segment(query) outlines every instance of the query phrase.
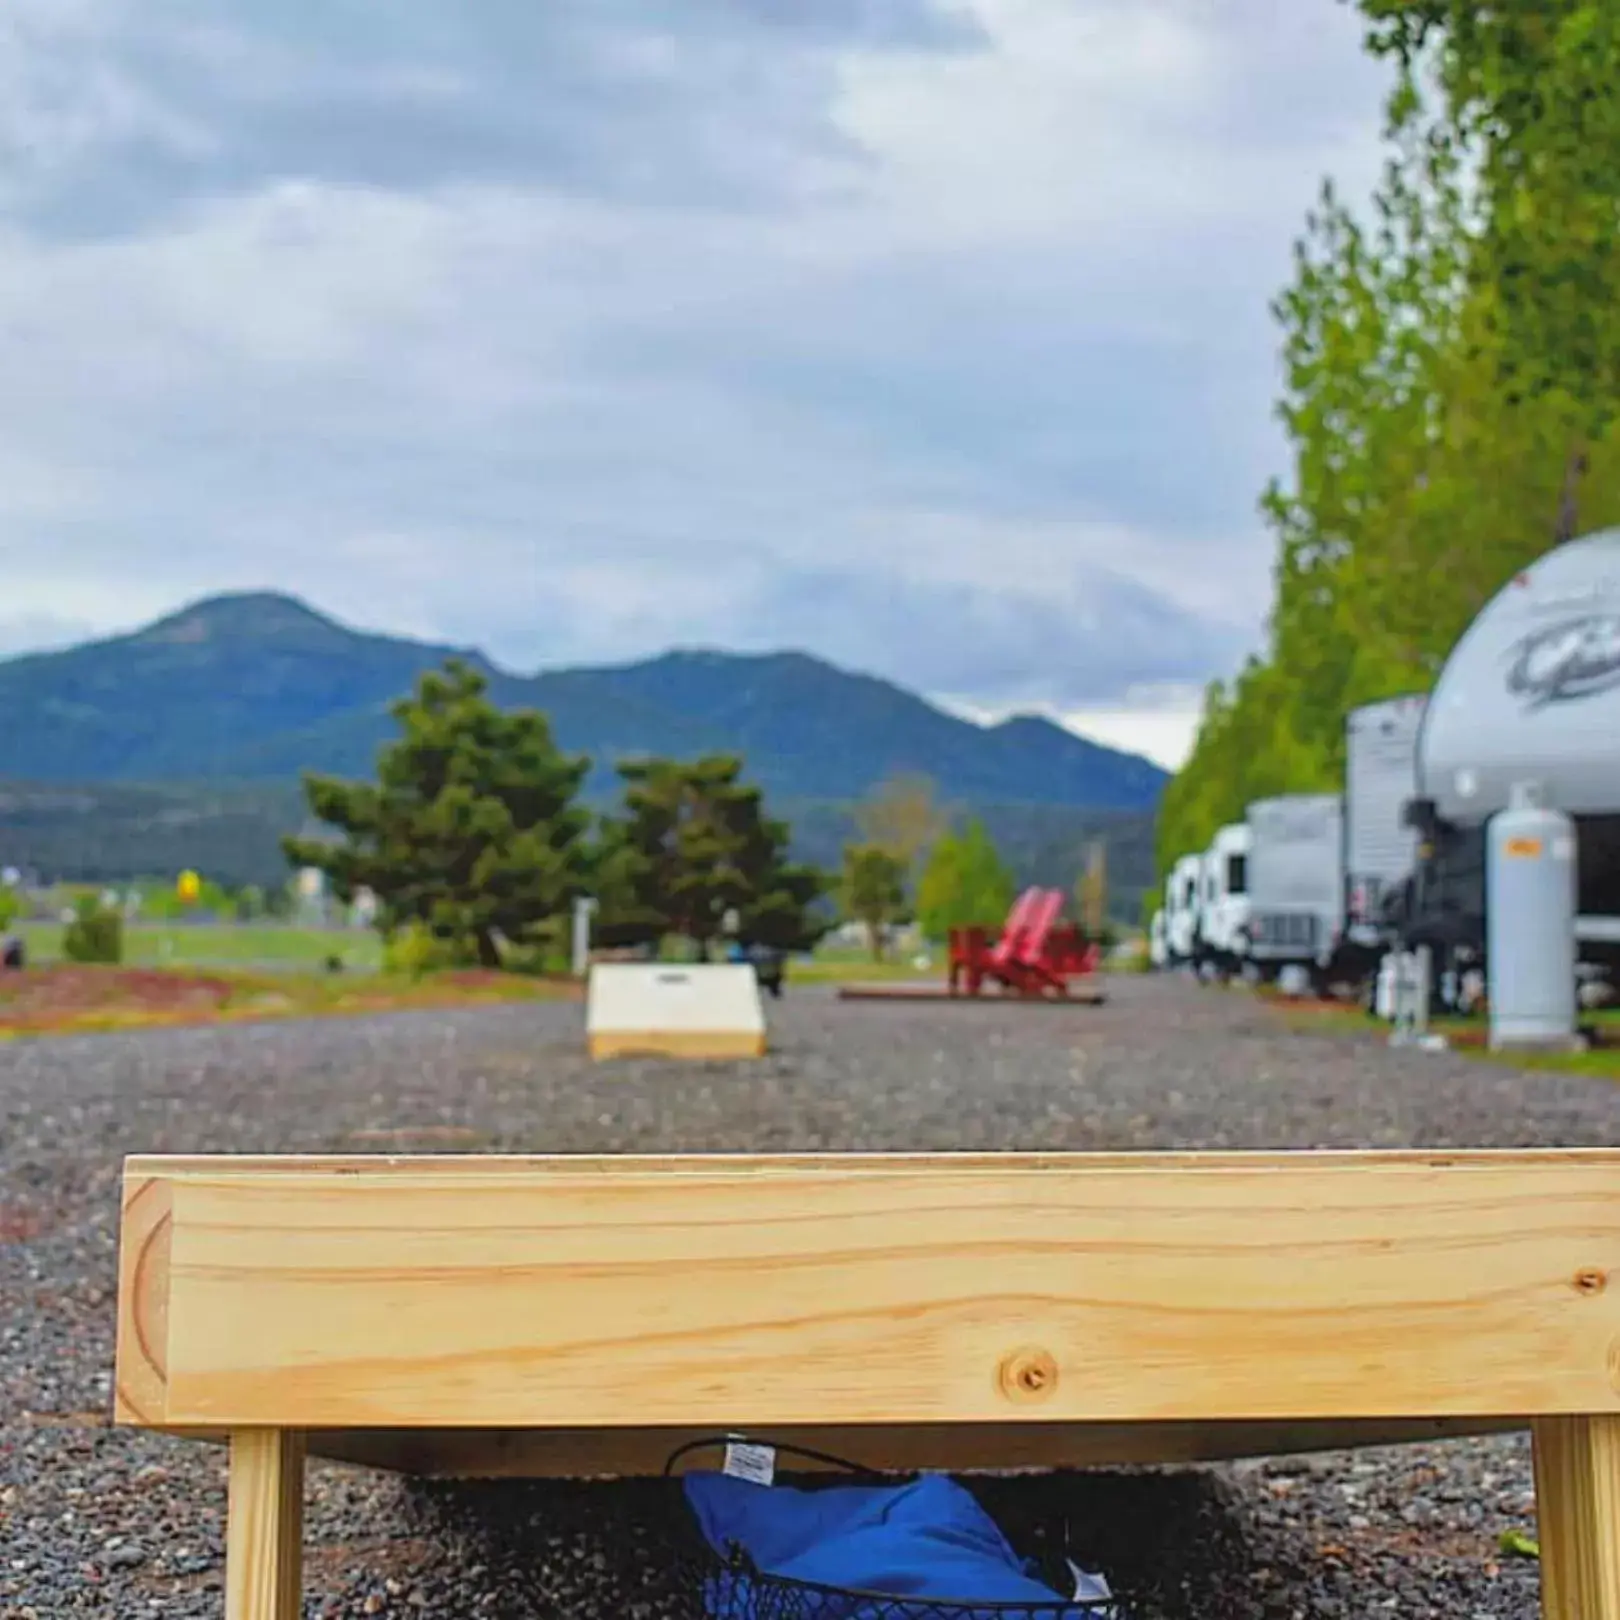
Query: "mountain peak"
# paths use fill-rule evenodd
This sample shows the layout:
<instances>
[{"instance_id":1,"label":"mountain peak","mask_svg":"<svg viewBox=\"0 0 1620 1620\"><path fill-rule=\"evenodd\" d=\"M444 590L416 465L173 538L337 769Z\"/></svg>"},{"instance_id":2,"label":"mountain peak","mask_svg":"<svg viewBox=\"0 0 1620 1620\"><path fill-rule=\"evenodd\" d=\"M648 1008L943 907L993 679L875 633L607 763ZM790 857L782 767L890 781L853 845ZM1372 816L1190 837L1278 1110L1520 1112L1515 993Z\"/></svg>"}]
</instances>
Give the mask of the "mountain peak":
<instances>
[{"instance_id":1,"label":"mountain peak","mask_svg":"<svg viewBox=\"0 0 1620 1620\"><path fill-rule=\"evenodd\" d=\"M139 631L132 639L142 643L198 644L249 637L258 640L344 636L344 628L294 595L268 591L219 594L194 602Z\"/></svg>"}]
</instances>

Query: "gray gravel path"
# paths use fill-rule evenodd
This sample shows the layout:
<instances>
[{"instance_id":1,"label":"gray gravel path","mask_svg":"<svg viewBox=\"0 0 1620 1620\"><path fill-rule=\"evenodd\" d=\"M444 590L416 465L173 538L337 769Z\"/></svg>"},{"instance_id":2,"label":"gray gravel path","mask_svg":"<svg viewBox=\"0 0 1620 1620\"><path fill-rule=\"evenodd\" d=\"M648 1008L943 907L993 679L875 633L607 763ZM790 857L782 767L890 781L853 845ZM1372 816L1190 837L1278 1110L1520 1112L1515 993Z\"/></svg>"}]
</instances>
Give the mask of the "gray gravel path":
<instances>
[{"instance_id":1,"label":"gray gravel path","mask_svg":"<svg viewBox=\"0 0 1620 1620\"><path fill-rule=\"evenodd\" d=\"M771 1007L775 1051L761 1064L735 1068L585 1063L577 1005L555 1005L52 1040L0 1048L0 1616L25 1620L82 1614L218 1616L221 1612L222 1458L212 1450L108 1428L119 1162L130 1151L1007 1149L1620 1143L1620 1087L1287 1030L1245 995L1122 977L1107 1008L1057 1011L850 1005L804 990ZM1011 1523L1064 1504L1093 1557L1139 1595L1142 1620L1281 1620L1386 1615L1528 1620L1536 1613L1536 1567L1496 1555L1502 1530L1531 1528L1527 1446L1512 1439L1199 1471L995 1483L994 1508ZM659 1486L429 1488L317 1463L311 1471L307 1616L661 1616L640 1597L644 1529L670 1506Z\"/></svg>"}]
</instances>

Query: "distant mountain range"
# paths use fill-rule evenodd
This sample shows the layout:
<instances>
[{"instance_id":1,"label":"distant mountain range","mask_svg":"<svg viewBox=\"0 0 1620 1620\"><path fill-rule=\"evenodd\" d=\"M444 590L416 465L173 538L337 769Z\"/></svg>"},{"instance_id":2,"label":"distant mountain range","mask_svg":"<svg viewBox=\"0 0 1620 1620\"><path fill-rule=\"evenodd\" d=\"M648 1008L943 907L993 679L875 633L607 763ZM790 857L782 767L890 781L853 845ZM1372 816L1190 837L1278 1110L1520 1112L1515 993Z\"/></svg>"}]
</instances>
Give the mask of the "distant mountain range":
<instances>
[{"instance_id":1,"label":"distant mountain range","mask_svg":"<svg viewBox=\"0 0 1620 1620\"><path fill-rule=\"evenodd\" d=\"M485 672L497 703L538 708L549 716L561 747L594 760L593 792L614 790L613 761L637 754L688 756L711 750L737 751L770 797L856 799L896 769L932 776L944 800L1144 810L1155 806L1167 774L1146 759L1086 740L1043 718L1018 717L987 727L956 718L890 682L842 670L801 652L752 655L683 650L624 666L559 670L526 677L502 671L476 650L357 632L284 595L245 594L206 599L133 634L0 662L0 776L45 782L285 782L305 768L348 775L369 775L378 749L396 730L387 709L425 669L457 654Z\"/></svg>"},{"instance_id":2,"label":"distant mountain range","mask_svg":"<svg viewBox=\"0 0 1620 1620\"><path fill-rule=\"evenodd\" d=\"M954 717L898 686L794 651L754 656L690 649L619 667L563 669L525 677L500 669L478 651L355 631L289 596L259 593L211 597L132 634L0 662L0 862L32 866L51 876L111 879L198 864L226 881L274 881L280 866L277 838L301 820L300 771L369 776L379 748L397 732L388 708L426 669L458 655L485 673L496 702L545 711L561 746L594 761L586 792L601 802L617 792L616 759L736 751L777 812L789 817L805 857L832 864L851 829L850 805L898 770L928 774L946 806L980 812L1024 879L1070 884L1089 836L1105 836L1117 901L1151 882L1151 819L1167 774L1147 759L1084 739L1045 719L1023 715L987 727Z\"/></svg>"}]
</instances>

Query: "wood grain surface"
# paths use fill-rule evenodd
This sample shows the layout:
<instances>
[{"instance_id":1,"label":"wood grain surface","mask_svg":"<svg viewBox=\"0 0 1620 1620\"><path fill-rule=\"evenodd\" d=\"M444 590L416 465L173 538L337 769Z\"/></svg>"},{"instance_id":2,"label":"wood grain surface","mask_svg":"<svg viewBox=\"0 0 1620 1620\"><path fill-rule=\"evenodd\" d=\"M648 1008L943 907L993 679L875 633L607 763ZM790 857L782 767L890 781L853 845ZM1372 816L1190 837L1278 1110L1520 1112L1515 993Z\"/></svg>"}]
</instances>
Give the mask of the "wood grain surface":
<instances>
[{"instance_id":1,"label":"wood grain surface","mask_svg":"<svg viewBox=\"0 0 1620 1620\"><path fill-rule=\"evenodd\" d=\"M1546 1620L1620 1620L1620 1421L1610 1414L1589 1418L1551 1417L1535 1423L1535 1469L1541 1557L1542 1609Z\"/></svg>"},{"instance_id":2,"label":"wood grain surface","mask_svg":"<svg viewBox=\"0 0 1620 1620\"><path fill-rule=\"evenodd\" d=\"M127 1166L117 1389L120 1420L172 1427L546 1429L1246 1421L1527 1417L1620 1411L1620 1153L1591 1151L1508 1154L1138 1155L587 1158L134 1159Z\"/></svg>"}]
</instances>

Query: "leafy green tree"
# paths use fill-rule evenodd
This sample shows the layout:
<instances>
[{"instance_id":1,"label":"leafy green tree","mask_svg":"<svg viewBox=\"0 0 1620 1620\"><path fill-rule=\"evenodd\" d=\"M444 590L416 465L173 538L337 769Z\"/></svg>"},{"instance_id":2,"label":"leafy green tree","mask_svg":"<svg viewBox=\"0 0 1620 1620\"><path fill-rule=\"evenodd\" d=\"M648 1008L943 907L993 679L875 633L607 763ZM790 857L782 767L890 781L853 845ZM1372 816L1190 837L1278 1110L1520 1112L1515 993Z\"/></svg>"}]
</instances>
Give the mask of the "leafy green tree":
<instances>
[{"instance_id":1,"label":"leafy green tree","mask_svg":"<svg viewBox=\"0 0 1620 1620\"><path fill-rule=\"evenodd\" d=\"M875 961L883 960L886 931L899 916L906 902L906 881L909 863L894 849L873 843L853 843L845 847L840 899L846 916L865 925Z\"/></svg>"},{"instance_id":2,"label":"leafy green tree","mask_svg":"<svg viewBox=\"0 0 1620 1620\"><path fill-rule=\"evenodd\" d=\"M900 859L908 876L914 873L918 864L949 829L948 819L938 804L934 782L921 772L898 772L883 780L854 811L860 845L888 850Z\"/></svg>"},{"instance_id":3,"label":"leafy green tree","mask_svg":"<svg viewBox=\"0 0 1620 1620\"><path fill-rule=\"evenodd\" d=\"M1292 447L1290 474L1268 488L1262 506L1279 548L1266 649L1231 680L1211 686L1193 753L1164 796L1159 823L1160 870L1265 793L1333 788L1342 781L1344 714L1360 703L1429 686L1461 633L1501 584L1560 538L1620 521L1620 98L1620 10L1601 0L1532 0L1506 7L1465 0L1359 0L1370 49L1397 68L1387 107L1388 162L1368 216L1358 219L1328 184L1306 223L1291 284L1274 305L1282 340L1286 388L1278 410Z\"/></svg>"},{"instance_id":4,"label":"leafy green tree","mask_svg":"<svg viewBox=\"0 0 1620 1620\"><path fill-rule=\"evenodd\" d=\"M391 707L402 734L381 753L376 783L342 781L310 773L304 782L314 816L343 834L340 842L287 838L282 847L290 863L324 871L333 895L347 904L362 886L377 896L379 924L386 934L413 921L450 947L467 949L487 969L502 965L501 941L530 950L546 942L587 879L586 814L575 803L589 763L560 753L545 717L536 711L501 711L488 698L485 678L461 660L451 659L442 671L423 674L414 693Z\"/></svg>"},{"instance_id":5,"label":"leafy green tree","mask_svg":"<svg viewBox=\"0 0 1620 1620\"><path fill-rule=\"evenodd\" d=\"M1471 0L1361 0L1370 49L1400 67L1393 114L1415 123L1426 111L1435 144L1468 149L1477 159L1480 220L1475 257L1475 282L1485 289L1497 378L1508 406L1550 406L1561 430L1550 444L1557 501L1542 511L1546 538L1569 538L1579 527L1580 485L1591 468L1591 451L1609 436L1620 407L1620 121L1620 14L1610 0L1521 0L1512 6ZM1438 85L1438 106L1425 109L1423 86Z\"/></svg>"},{"instance_id":6,"label":"leafy green tree","mask_svg":"<svg viewBox=\"0 0 1620 1620\"><path fill-rule=\"evenodd\" d=\"M926 937L937 941L946 938L952 928L978 926L993 927L1003 922L1015 898L1015 879L1001 858L982 821L974 817L959 835L946 835L935 846L917 886L917 918Z\"/></svg>"},{"instance_id":7,"label":"leafy green tree","mask_svg":"<svg viewBox=\"0 0 1620 1620\"><path fill-rule=\"evenodd\" d=\"M739 939L784 950L808 949L825 933L827 924L813 913L829 886L823 873L789 859L790 832L785 823L765 815L760 790L741 781L742 761L726 754L689 761L654 759L626 761L617 768L625 784L621 812L603 820L597 858L598 917L592 931L605 944L655 944L672 935L693 941L702 960L723 932L728 912L736 914Z\"/></svg>"}]
</instances>

